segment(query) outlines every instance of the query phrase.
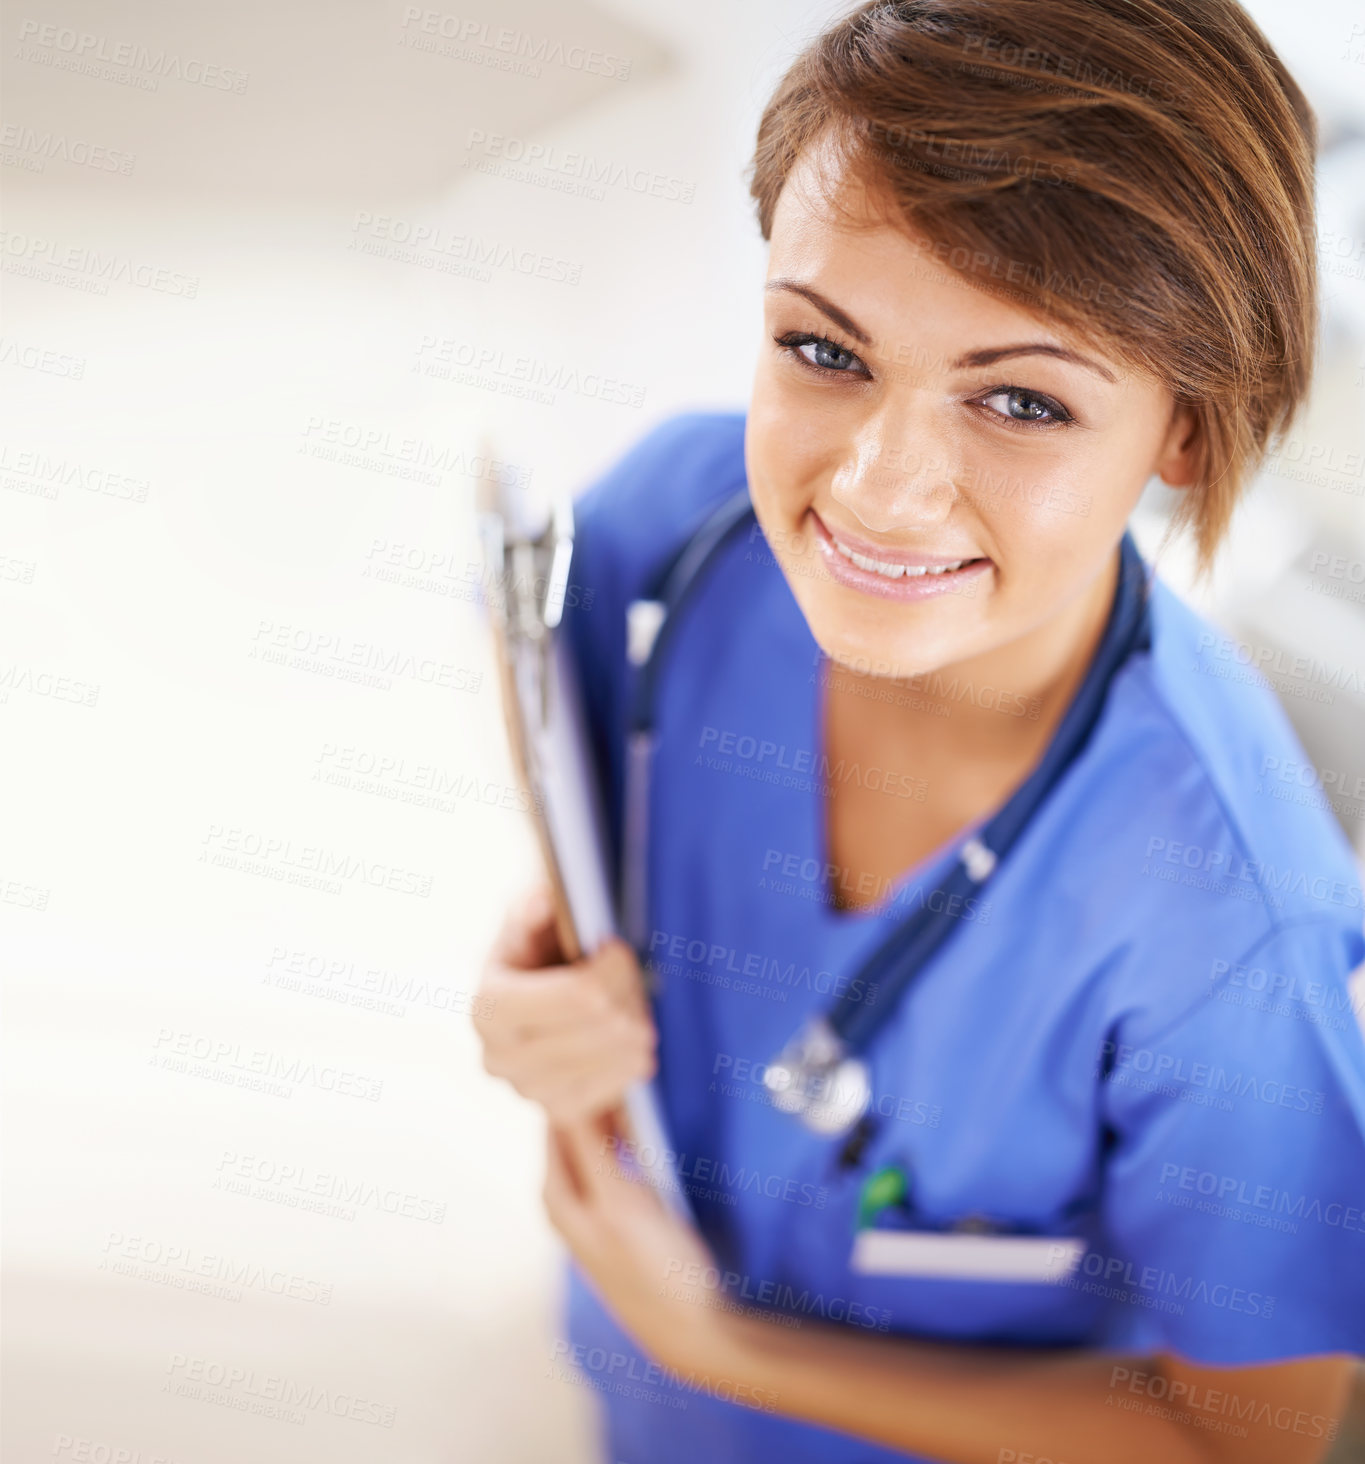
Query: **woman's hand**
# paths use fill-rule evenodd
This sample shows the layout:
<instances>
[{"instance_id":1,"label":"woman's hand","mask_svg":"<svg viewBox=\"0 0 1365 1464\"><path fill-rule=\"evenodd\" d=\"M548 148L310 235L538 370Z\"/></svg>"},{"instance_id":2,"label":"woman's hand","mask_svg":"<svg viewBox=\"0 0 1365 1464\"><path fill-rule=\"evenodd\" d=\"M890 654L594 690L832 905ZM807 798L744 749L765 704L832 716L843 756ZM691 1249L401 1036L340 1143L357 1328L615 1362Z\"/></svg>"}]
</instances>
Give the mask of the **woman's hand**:
<instances>
[{"instance_id":1,"label":"woman's hand","mask_svg":"<svg viewBox=\"0 0 1365 1464\"><path fill-rule=\"evenodd\" d=\"M565 965L556 932L549 886L536 885L507 915L484 964L474 1022L483 1046L484 1067L489 1073L506 1079L521 1095L543 1106L552 1124L573 1122L605 1111L619 1103L630 1085L654 1076L656 1036L635 954L628 943L615 937L590 957Z\"/></svg>"},{"instance_id":2,"label":"woman's hand","mask_svg":"<svg viewBox=\"0 0 1365 1464\"><path fill-rule=\"evenodd\" d=\"M543 1196L547 1213L605 1306L653 1359L679 1372L714 1372L723 1365L726 1316L714 1306L717 1295L715 1260L695 1229L672 1212L646 1178L623 1161L618 1145L624 1129L624 1116L617 1111L589 1121L550 1127L547 1137L547 1165Z\"/></svg>"}]
</instances>

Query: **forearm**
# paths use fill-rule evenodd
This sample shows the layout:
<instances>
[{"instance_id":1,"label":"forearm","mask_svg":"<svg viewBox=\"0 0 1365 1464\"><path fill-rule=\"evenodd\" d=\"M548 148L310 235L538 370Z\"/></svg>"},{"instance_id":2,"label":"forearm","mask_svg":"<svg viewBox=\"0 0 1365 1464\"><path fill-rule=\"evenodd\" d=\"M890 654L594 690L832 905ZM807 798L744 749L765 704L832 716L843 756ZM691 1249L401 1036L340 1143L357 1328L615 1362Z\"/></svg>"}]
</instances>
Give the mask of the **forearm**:
<instances>
[{"instance_id":1,"label":"forearm","mask_svg":"<svg viewBox=\"0 0 1365 1464\"><path fill-rule=\"evenodd\" d=\"M1165 1464L1209 1464L1202 1438L1180 1422L1122 1408L1111 1380L1114 1368L1138 1361L1092 1352L1022 1351L878 1337L824 1326L792 1331L760 1319L729 1317L724 1365L730 1381L742 1385L747 1395L768 1398L778 1413L956 1464L994 1464L1031 1457L1061 1464L1148 1464L1157 1457Z\"/></svg>"}]
</instances>

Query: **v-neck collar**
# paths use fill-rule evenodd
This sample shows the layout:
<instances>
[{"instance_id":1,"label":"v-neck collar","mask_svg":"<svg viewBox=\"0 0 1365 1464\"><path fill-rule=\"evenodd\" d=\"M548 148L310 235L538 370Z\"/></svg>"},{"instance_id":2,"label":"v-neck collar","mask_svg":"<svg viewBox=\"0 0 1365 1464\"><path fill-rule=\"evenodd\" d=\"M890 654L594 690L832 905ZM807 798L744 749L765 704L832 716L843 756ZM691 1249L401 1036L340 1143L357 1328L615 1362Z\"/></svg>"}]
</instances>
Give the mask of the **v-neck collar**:
<instances>
[{"instance_id":1,"label":"v-neck collar","mask_svg":"<svg viewBox=\"0 0 1365 1464\"><path fill-rule=\"evenodd\" d=\"M900 874L874 905L850 909L835 906L825 873L833 865L829 844L829 799L824 790L825 772L830 766L826 733L826 670L829 660L820 652L807 679L803 709L810 745L815 751L815 772L805 796L808 840L820 867L815 903L822 923L829 930L853 931L908 914L923 901L913 898L950 857L986 820L989 815L971 822Z\"/></svg>"}]
</instances>

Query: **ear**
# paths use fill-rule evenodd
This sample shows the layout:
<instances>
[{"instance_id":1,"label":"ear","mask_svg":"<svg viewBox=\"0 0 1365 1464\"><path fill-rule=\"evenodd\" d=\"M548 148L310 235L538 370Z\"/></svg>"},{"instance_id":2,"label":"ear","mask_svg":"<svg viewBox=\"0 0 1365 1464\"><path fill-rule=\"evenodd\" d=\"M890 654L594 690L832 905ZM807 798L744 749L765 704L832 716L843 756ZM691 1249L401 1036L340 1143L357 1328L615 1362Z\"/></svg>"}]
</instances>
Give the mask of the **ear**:
<instances>
[{"instance_id":1,"label":"ear","mask_svg":"<svg viewBox=\"0 0 1365 1464\"><path fill-rule=\"evenodd\" d=\"M1193 407L1186 403L1176 402L1173 407L1170 426L1156 461L1155 472L1169 486L1175 488L1187 488L1193 485L1197 471L1199 424Z\"/></svg>"}]
</instances>

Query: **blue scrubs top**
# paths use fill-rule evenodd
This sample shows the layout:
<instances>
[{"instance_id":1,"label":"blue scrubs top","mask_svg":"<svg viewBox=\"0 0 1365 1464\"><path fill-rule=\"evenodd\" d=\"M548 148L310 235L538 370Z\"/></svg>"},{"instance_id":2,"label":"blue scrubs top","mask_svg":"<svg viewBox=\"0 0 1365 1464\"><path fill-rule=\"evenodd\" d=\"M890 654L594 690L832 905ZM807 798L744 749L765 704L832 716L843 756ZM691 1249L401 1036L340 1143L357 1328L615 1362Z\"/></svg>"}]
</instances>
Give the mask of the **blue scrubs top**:
<instances>
[{"instance_id":1,"label":"blue scrubs top","mask_svg":"<svg viewBox=\"0 0 1365 1464\"><path fill-rule=\"evenodd\" d=\"M914 818L921 789L910 768L828 769L822 756L821 653L757 524L731 539L677 626L658 689L648 885L662 1105L678 1169L735 1307L780 1312L787 1321L989 1344L1175 1352L1199 1364L1237 1366L1332 1351L1365 1352L1365 1050L1346 978L1363 958L1361 877L1339 828L1291 772L1308 761L1276 699L1224 636L1155 582L1151 650L1133 653L1116 676L1094 735L980 896L949 915L960 922L866 1052L879 1130L855 1168L839 1167L843 1138L822 1138L768 1104L762 1070L810 1015L825 1009L895 922L930 898L968 831L904 876L871 910L836 910L826 870L824 776L882 781L888 816ZM714 507L745 484L743 414L690 414L659 426L579 500L566 630L582 676L618 868L626 694L625 607ZM570 1266L567 1339L556 1351L600 1394L613 1464L904 1460L908 1455L735 1403L649 1361ZM871 1171L895 1163L911 1173L917 1228L980 1215L1025 1233L1084 1238L1083 1261L1062 1284L862 1275L848 1268L858 1191ZM949 702L992 694L946 676L928 690Z\"/></svg>"}]
</instances>

